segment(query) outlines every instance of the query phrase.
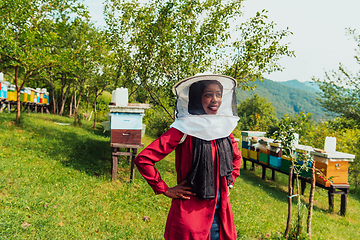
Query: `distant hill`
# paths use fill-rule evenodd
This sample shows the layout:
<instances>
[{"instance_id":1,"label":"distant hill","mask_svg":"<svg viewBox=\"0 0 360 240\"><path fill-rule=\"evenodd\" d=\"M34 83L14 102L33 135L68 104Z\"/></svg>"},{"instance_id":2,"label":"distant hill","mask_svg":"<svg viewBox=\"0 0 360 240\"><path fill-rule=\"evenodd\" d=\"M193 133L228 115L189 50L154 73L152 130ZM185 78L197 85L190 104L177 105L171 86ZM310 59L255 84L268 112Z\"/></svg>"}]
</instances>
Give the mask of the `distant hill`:
<instances>
[{"instance_id":1,"label":"distant hill","mask_svg":"<svg viewBox=\"0 0 360 240\"><path fill-rule=\"evenodd\" d=\"M299 89L316 94L316 92L320 91L320 90L314 82L310 81L305 82L301 82L295 79L291 80L290 80L282 82L277 82L293 88Z\"/></svg>"},{"instance_id":2,"label":"distant hill","mask_svg":"<svg viewBox=\"0 0 360 240\"><path fill-rule=\"evenodd\" d=\"M314 90L315 88L315 92L320 92L321 91L317 84L312 81L306 81L303 83L313 88Z\"/></svg>"},{"instance_id":3,"label":"distant hill","mask_svg":"<svg viewBox=\"0 0 360 240\"><path fill-rule=\"evenodd\" d=\"M296 80L292 80L284 82L277 82L267 79L266 78L263 82L258 80L252 83L259 86L253 91L249 91L237 90L237 98L239 103L247 98L253 97L252 96L257 93L260 96L267 99L270 103L271 101L277 112L277 117L280 118L285 114L294 115L299 112L312 113L314 121L320 121L327 118L322 108L316 104L317 93L316 86L312 86L311 83L303 83Z\"/></svg>"}]
</instances>

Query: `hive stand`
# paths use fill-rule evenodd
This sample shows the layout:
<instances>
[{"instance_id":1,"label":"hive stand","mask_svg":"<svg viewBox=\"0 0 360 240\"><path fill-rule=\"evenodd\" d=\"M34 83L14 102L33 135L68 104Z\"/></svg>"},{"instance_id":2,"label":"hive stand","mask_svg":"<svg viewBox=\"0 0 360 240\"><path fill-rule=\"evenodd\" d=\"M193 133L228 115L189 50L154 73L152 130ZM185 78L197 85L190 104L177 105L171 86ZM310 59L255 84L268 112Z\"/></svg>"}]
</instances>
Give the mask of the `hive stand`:
<instances>
[{"instance_id":1,"label":"hive stand","mask_svg":"<svg viewBox=\"0 0 360 240\"><path fill-rule=\"evenodd\" d=\"M340 215L344 216L346 215L347 201L347 195L349 192L350 185L342 185L336 184L338 185L333 184L335 185L331 185L328 191L329 204L329 208L330 212L334 212L334 194L341 194L341 200Z\"/></svg>"},{"instance_id":2,"label":"hive stand","mask_svg":"<svg viewBox=\"0 0 360 240\"><path fill-rule=\"evenodd\" d=\"M116 182L117 178L118 158L118 156L127 156L127 160L130 165L131 168L130 173L130 181L134 180L135 171L135 167L134 160L137 154L137 149L139 148L143 148L145 144L137 145L121 144L115 143L111 143L112 150L112 181ZM122 149L120 148L125 148L125 152L120 150ZM129 152L131 148L132 152Z\"/></svg>"},{"instance_id":3,"label":"hive stand","mask_svg":"<svg viewBox=\"0 0 360 240\"><path fill-rule=\"evenodd\" d=\"M44 109L46 113L50 114L49 109L48 111L49 104L39 104L30 102L26 102L26 103L21 102L21 106L24 106L23 111L24 113L27 109L28 114L32 108L36 114L38 112L38 108L40 108L40 112L43 113L44 113ZM11 111L11 106L15 106L15 108L13 110L13 112L15 112L17 108L17 102L13 101L8 101L5 99L0 99L0 112L1 114L6 107L7 110L9 114ZM3 104L5 104L5 108L4 109Z\"/></svg>"},{"instance_id":4,"label":"hive stand","mask_svg":"<svg viewBox=\"0 0 360 240\"><path fill-rule=\"evenodd\" d=\"M337 194L341 195L340 213L341 217L346 215L347 203L347 195L349 192L350 185L348 184L333 184L329 187L327 187L316 182L316 186L324 189L328 190L329 208L329 212L334 212L334 195ZM275 171L278 172L289 175L287 174L289 173L285 173L276 168L260 163L262 162L255 161L251 159L243 157L243 166L246 171L246 162L249 161L252 163L252 169L254 169L254 164L260 165L262 168L262 179L265 180L266 174L266 170L267 168L272 170L272 175L271 180L275 180ZM311 182L311 178L304 177L300 176L298 176L300 181L301 181L301 194L303 195L305 191L306 187L306 183L310 183Z\"/></svg>"}]
</instances>

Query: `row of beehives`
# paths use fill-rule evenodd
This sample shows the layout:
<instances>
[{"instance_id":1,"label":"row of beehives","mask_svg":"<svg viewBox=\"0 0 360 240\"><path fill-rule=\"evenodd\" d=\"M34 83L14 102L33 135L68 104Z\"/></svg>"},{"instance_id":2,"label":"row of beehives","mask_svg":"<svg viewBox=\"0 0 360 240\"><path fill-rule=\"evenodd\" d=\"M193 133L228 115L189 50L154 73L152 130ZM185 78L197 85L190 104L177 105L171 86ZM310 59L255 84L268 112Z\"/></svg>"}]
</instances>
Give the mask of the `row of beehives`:
<instances>
[{"instance_id":1,"label":"row of beehives","mask_svg":"<svg viewBox=\"0 0 360 240\"><path fill-rule=\"evenodd\" d=\"M334 151L327 151L315 149L310 146L299 145L295 145L295 155L304 154L312 155L314 159L316 169L319 174L316 174L316 182L327 187L328 187L332 184L348 184L348 177L349 161L353 161L355 155ZM272 139L265 138L265 132L249 131L244 131L240 134L242 135L241 151L243 157L249 159L260 162L264 164L277 169L282 172L288 174L291 166L291 159L288 157L283 155L281 143L276 142ZM299 174L304 177L311 177L311 170L306 171L304 170ZM301 165L303 164L301 158L296 157L296 162Z\"/></svg>"},{"instance_id":2,"label":"row of beehives","mask_svg":"<svg viewBox=\"0 0 360 240\"><path fill-rule=\"evenodd\" d=\"M49 94L46 89L47 88L38 88L34 89L32 88L26 87L20 90L20 101L26 103L44 104L48 104L49 102ZM0 81L0 99L2 99L11 102L16 102L17 100L17 95L16 86L8 82L2 81Z\"/></svg>"}]
</instances>

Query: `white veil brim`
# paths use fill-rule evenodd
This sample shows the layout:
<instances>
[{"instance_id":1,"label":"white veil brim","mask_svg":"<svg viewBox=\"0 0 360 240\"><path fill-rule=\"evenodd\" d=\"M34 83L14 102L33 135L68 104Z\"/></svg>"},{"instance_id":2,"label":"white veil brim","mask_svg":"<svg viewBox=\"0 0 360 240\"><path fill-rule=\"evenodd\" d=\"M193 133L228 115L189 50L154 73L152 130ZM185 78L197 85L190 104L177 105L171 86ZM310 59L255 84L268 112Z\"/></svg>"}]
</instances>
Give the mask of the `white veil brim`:
<instances>
[{"instance_id":1,"label":"white veil brim","mask_svg":"<svg viewBox=\"0 0 360 240\"><path fill-rule=\"evenodd\" d=\"M221 75L197 75L183 80L179 82L172 88L177 97L177 101L175 115L175 122L170 127L175 128L184 133L193 136L206 140L212 140L229 136L236 126L239 119L237 115L236 106L235 88L237 84L236 80L230 77ZM192 84L199 81L203 81L204 80L215 80L221 83L223 87L222 103L216 115L193 115L188 112L189 95L189 89Z\"/></svg>"}]
</instances>

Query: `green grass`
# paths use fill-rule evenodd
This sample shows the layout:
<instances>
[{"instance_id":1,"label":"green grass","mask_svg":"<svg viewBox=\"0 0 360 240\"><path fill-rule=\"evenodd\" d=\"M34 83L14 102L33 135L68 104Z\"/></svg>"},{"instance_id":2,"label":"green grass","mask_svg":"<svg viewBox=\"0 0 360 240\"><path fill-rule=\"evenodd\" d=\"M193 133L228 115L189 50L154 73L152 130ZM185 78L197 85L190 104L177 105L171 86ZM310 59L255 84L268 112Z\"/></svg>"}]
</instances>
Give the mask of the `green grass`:
<instances>
[{"instance_id":1,"label":"green grass","mask_svg":"<svg viewBox=\"0 0 360 240\"><path fill-rule=\"evenodd\" d=\"M108 132L104 133L100 124L93 130L91 122L83 122L82 127L72 126L73 119L45 114L23 114L20 124L14 124L15 114L0 113L0 239L162 239L167 215L172 200L162 195L155 195L136 170L135 182L129 183L130 168L124 156L119 160L118 182L111 182L111 159L110 136ZM287 213L287 176L278 173L275 181L261 179L261 169L257 167L254 171L242 170L231 193L231 199L234 217L239 239L263 239L280 237L284 232ZM346 218L337 214L340 207L340 196L335 196L335 214L328 213L327 191L317 188L316 192L312 231L313 239L355 239L359 237L360 222L358 217L360 213L359 195L349 194ZM156 165L165 181L172 187L175 183L174 152ZM308 200L309 186L302 199L305 206ZM142 141L147 145L153 140L145 136ZM148 222L143 220L145 216L151 217ZM57 123L68 123L71 125L61 125Z\"/></svg>"}]
</instances>

